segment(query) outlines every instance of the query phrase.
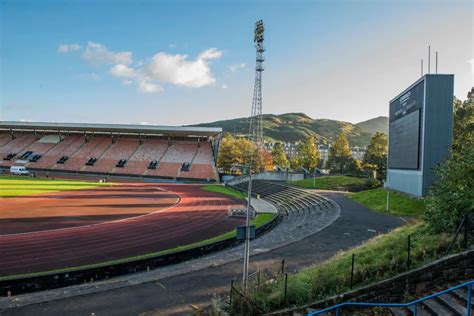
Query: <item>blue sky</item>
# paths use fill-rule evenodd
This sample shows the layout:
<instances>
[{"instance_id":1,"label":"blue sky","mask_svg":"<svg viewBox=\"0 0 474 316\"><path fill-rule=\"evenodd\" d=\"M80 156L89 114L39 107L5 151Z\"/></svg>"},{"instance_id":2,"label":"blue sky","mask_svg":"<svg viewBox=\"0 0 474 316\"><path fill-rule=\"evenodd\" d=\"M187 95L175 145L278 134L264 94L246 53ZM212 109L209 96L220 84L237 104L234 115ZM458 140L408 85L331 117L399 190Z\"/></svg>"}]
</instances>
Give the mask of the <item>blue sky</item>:
<instances>
[{"instance_id":1,"label":"blue sky","mask_svg":"<svg viewBox=\"0 0 474 316\"><path fill-rule=\"evenodd\" d=\"M263 107L265 113L304 112L315 118L326 118L357 122L387 113L389 100L420 76L420 58L427 59L427 46L440 53L440 73L455 73L455 94L463 99L473 83L473 5L471 1L188 1L14 1L0 0L0 120L124 123L146 123L166 125L182 125L245 116L250 113L253 88L255 55L252 39L255 20L263 18L266 26L266 69L263 75Z\"/></svg>"}]
</instances>

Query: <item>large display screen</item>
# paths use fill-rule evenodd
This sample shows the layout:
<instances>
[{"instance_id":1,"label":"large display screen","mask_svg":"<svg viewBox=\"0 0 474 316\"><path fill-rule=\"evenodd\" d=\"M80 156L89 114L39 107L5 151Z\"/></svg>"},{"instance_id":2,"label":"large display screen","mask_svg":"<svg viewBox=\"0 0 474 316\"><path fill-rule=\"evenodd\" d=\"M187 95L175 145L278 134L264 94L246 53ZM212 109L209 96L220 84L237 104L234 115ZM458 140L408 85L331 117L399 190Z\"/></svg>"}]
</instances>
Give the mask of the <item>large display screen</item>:
<instances>
[{"instance_id":1,"label":"large display screen","mask_svg":"<svg viewBox=\"0 0 474 316\"><path fill-rule=\"evenodd\" d=\"M396 99L391 102L390 107L389 144L389 154L388 165L389 169L419 169L420 151L420 140L421 116L423 105L424 81L420 83Z\"/></svg>"}]
</instances>

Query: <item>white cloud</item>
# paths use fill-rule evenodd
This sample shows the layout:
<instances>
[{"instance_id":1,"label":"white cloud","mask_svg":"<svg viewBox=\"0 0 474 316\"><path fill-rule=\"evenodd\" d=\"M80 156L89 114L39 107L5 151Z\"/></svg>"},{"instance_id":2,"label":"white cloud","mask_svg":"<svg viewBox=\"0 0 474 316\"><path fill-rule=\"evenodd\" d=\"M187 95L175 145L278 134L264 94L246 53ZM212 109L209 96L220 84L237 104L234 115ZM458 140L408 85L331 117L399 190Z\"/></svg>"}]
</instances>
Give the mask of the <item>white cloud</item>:
<instances>
[{"instance_id":1,"label":"white cloud","mask_svg":"<svg viewBox=\"0 0 474 316\"><path fill-rule=\"evenodd\" d=\"M222 87L222 89L226 89L229 87L225 84L223 84Z\"/></svg>"},{"instance_id":2,"label":"white cloud","mask_svg":"<svg viewBox=\"0 0 474 316\"><path fill-rule=\"evenodd\" d=\"M222 51L217 50L216 48L210 48L200 53L198 57L198 60L202 60L217 59L221 57L222 55Z\"/></svg>"},{"instance_id":3,"label":"white cloud","mask_svg":"<svg viewBox=\"0 0 474 316\"><path fill-rule=\"evenodd\" d=\"M103 44L89 41L82 55L83 59L97 65L102 64L121 64L128 65L132 63L132 53L127 51L121 52L114 52L107 49Z\"/></svg>"},{"instance_id":4,"label":"white cloud","mask_svg":"<svg viewBox=\"0 0 474 316\"><path fill-rule=\"evenodd\" d=\"M136 76L135 69L134 69L123 64L117 64L110 69L110 73L115 76L118 77L122 77L131 78Z\"/></svg>"},{"instance_id":5,"label":"white cloud","mask_svg":"<svg viewBox=\"0 0 474 316\"><path fill-rule=\"evenodd\" d=\"M208 60L219 58L223 53L214 48L212 48L202 52L196 60L188 60L187 55L172 55L160 52L153 57L150 63L143 67L142 74L146 76L148 80L156 80L164 83L168 83L180 86L196 88L213 85L216 81L211 71Z\"/></svg>"},{"instance_id":6,"label":"white cloud","mask_svg":"<svg viewBox=\"0 0 474 316\"><path fill-rule=\"evenodd\" d=\"M72 51L76 51L81 49L81 45L77 44L78 43L75 43L71 44L60 44L58 47L58 52L61 53L67 53Z\"/></svg>"},{"instance_id":7,"label":"white cloud","mask_svg":"<svg viewBox=\"0 0 474 316\"><path fill-rule=\"evenodd\" d=\"M230 67L228 67L231 72L234 72L240 69L242 69L246 67L246 64L245 63L242 63L238 64L233 64L228 66Z\"/></svg>"},{"instance_id":8,"label":"white cloud","mask_svg":"<svg viewBox=\"0 0 474 316\"><path fill-rule=\"evenodd\" d=\"M223 53L219 50L215 48L210 48L201 52L195 60L190 60L187 55L179 54L169 54L162 52L157 53L147 62L139 61L134 63L132 57L132 52L125 51L121 52L115 52L111 51L103 44L89 41L82 54L83 59L97 65L104 64L112 65L109 71L112 76L122 78L122 85L126 86L136 82L139 91L146 93L154 93L163 91L162 83L186 87L197 88L213 85L217 82L210 68L211 60L219 59ZM96 75L95 79L90 75L91 79L98 80L101 78Z\"/></svg>"},{"instance_id":9,"label":"white cloud","mask_svg":"<svg viewBox=\"0 0 474 316\"><path fill-rule=\"evenodd\" d=\"M178 45L171 43L173 44L169 44L168 47L171 48L176 48L177 46Z\"/></svg>"},{"instance_id":10,"label":"white cloud","mask_svg":"<svg viewBox=\"0 0 474 316\"><path fill-rule=\"evenodd\" d=\"M156 84L150 82L145 80L140 80L139 83L138 87L139 91L146 93L152 93L161 92L163 89L160 85Z\"/></svg>"}]
</instances>

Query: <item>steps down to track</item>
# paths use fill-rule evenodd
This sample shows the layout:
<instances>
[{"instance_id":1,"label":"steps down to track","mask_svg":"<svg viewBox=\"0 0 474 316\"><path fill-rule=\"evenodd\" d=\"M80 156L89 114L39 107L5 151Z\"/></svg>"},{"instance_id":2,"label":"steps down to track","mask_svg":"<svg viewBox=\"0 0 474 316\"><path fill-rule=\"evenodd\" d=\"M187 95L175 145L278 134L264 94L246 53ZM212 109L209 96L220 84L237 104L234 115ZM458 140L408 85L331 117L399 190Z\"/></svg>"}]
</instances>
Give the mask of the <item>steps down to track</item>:
<instances>
[{"instance_id":1,"label":"steps down to track","mask_svg":"<svg viewBox=\"0 0 474 316\"><path fill-rule=\"evenodd\" d=\"M418 304L417 305L416 315L423 316L463 316L467 315L467 299L468 295L466 287L446 293L434 298L429 299ZM407 316L414 315L413 311L407 308L397 308L391 307L382 312L378 311L376 315ZM462 283L464 282L459 282L455 284L449 284L444 288L436 288L434 293L444 290L446 288L450 288ZM357 311L362 315L368 314L372 315L371 309ZM471 315L474 315L474 300L471 300ZM312 313L318 311L314 309L308 308L306 313ZM323 313L322 316L335 315L328 313ZM342 311L340 315L346 315L346 311ZM294 313L295 316L301 314Z\"/></svg>"}]
</instances>

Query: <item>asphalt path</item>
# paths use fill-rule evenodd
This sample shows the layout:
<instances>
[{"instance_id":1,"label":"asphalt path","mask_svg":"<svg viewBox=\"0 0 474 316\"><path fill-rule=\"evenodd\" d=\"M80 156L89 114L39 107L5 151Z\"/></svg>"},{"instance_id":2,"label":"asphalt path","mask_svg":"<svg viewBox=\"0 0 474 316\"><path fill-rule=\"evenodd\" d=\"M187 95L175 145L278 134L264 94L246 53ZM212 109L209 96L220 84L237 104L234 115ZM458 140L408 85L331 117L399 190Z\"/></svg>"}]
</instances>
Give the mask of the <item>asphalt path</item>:
<instances>
[{"instance_id":1,"label":"asphalt path","mask_svg":"<svg viewBox=\"0 0 474 316\"><path fill-rule=\"evenodd\" d=\"M199 270L151 282L80 296L57 300L0 311L1 315L102 315L186 315L192 312L191 305L202 306L208 305L214 296L222 297L228 294L230 281L241 277L242 261L238 260L215 267ZM349 199L342 192L320 192L338 203L341 208L341 215L333 224L319 232L295 243L260 254L251 257L250 272L255 271L259 267L267 267L285 259L286 271L292 272L333 256L338 251L356 246L378 234L383 233L403 224L404 219L374 212Z\"/></svg>"}]
</instances>

